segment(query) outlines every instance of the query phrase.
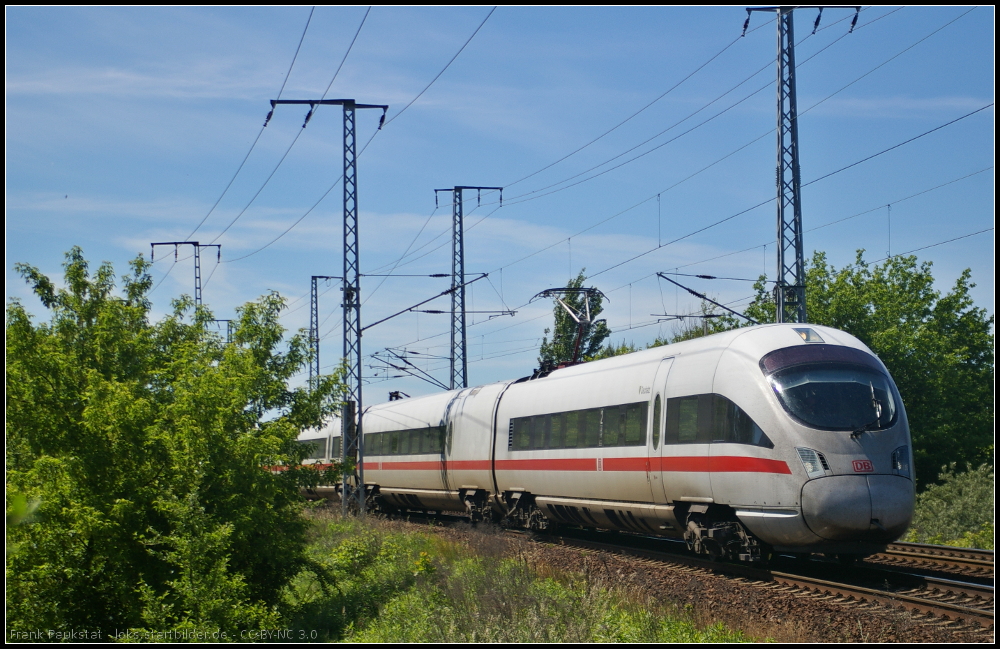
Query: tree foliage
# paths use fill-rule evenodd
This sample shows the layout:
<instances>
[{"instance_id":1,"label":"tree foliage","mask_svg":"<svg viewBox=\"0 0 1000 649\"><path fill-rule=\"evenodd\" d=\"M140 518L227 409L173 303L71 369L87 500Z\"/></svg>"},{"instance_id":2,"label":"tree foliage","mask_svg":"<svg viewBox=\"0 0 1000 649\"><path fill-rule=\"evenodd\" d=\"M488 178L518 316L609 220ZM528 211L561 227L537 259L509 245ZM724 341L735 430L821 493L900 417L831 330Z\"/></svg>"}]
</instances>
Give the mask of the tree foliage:
<instances>
[{"instance_id":1,"label":"tree foliage","mask_svg":"<svg viewBox=\"0 0 1000 649\"><path fill-rule=\"evenodd\" d=\"M50 322L37 324L17 300L8 303L6 328L7 605L8 629L170 629L229 630L254 624L276 626L280 590L310 562L304 553L305 529L295 471L271 472L268 467L297 463L302 454L294 440L302 429L316 425L338 405L338 377L326 377L315 392L288 388L288 381L308 360L308 344L300 333L286 342L278 318L285 301L274 293L239 308L233 343L228 345L207 328L212 316L185 297L175 302L172 315L151 324L148 265L140 256L123 279L123 295L116 295L114 270L105 262L92 275L79 247L66 254L64 289L30 265L16 265L50 314Z\"/></svg>"},{"instance_id":2,"label":"tree foliage","mask_svg":"<svg viewBox=\"0 0 1000 649\"><path fill-rule=\"evenodd\" d=\"M551 330L546 328L542 343L539 350L539 367L555 367L560 363L573 361L579 325L556 299L553 310L554 324ZM601 352L602 344L612 334L605 321L596 319L603 310L601 295L596 295L591 300L590 307L591 325L585 328L579 348L579 358L589 360L597 356ZM563 300L576 311L584 311L586 296L581 293L563 295ZM581 269L577 277L568 281L567 288L581 289L586 278L584 274L585 269ZM552 332L551 342L547 337Z\"/></svg>"},{"instance_id":3,"label":"tree foliage","mask_svg":"<svg viewBox=\"0 0 1000 649\"><path fill-rule=\"evenodd\" d=\"M995 472L992 464L985 464L957 474L955 463L943 468L937 484L931 485L917 497L914 519L907 540L913 542L955 545L993 549L994 544L995 506Z\"/></svg>"},{"instance_id":4,"label":"tree foliage","mask_svg":"<svg viewBox=\"0 0 1000 649\"><path fill-rule=\"evenodd\" d=\"M993 441L994 403L994 317L973 305L971 271L965 270L945 296L934 289L930 262L919 263L915 256L893 256L880 265L871 265L863 260L863 251L858 251L855 262L838 270L828 263L824 252L816 252L806 269L807 320L849 332L871 348L887 366L900 392L907 413L913 439L916 475L925 485L933 482L941 467L953 463L975 465L991 460L989 449ZM763 280L756 284L757 298L745 313L760 322L775 321L774 301Z\"/></svg>"}]
</instances>

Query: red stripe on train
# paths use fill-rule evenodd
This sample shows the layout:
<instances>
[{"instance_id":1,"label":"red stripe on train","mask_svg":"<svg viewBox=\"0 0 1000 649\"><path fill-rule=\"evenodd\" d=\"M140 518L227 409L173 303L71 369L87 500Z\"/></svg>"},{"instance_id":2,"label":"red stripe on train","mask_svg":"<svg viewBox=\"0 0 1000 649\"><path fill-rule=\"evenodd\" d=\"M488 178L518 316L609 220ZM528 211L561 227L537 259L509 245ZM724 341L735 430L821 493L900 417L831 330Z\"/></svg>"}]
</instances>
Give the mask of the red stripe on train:
<instances>
[{"instance_id":1,"label":"red stripe on train","mask_svg":"<svg viewBox=\"0 0 1000 649\"><path fill-rule=\"evenodd\" d=\"M687 456L654 458L638 457L607 457L602 460L602 471L625 471L634 472L651 470L665 472L714 472L718 473L739 472L768 473L791 475L791 470L784 461L742 456ZM597 458L538 458L534 459L496 460L496 469L511 471L598 471ZM376 463L365 463L365 470L428 470L434 471L449 470L487 470L491 469L489 460L447 461L436 460L432 461L400 461Z\"/></svg>"}]
</instances>

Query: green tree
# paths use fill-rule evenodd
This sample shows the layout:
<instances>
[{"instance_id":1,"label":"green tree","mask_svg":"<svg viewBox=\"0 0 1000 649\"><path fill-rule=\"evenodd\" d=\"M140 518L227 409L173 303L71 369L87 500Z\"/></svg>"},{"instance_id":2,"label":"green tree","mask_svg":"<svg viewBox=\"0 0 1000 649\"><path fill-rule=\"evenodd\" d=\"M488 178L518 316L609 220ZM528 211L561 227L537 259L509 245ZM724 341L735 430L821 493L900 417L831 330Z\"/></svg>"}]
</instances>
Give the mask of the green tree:
<instances>
[{"instance_id":1,"label":"green tree","mask_svg":"<svg viewBox=\"0 0 1000 649\"><path fill-rule=\"evenodd\" d=\"M855 262L838 270L828 263L824 252L816 252L806 270L807 316L810 322L844 330L860 339L883 360L897 384L906 409L913 439L916 475L924 485L932 483L942 467L953 463L975 465L992 459L988 450L993 441L994 403L994 317L974 306L969 290L974 286L967 268L945 296L934 290L930 262L919 263L915 256L893 256L880 265L871 265L863 260L863 251L858 251ZM757 297L745 313L760 322L773 322L776 316L773 298L762 278L756 285ZM732 320L730 326L743 325Z\"/></svg>"},{"instance_id":2,"label":"green tree","mask_svg":"<svg viewBox=\"0 0 1000 649\"><path fill-rule=\"evenodd\" d=\"M554 367L560 363L573 361L579 325L556 299L553 310L554 325L551 330L547 328L539 351L539 367ZM585 328L579 347L579 359L590 359L598 355L604 342L611 334L606 322L597 318L603 310L602 297L598 294L591 298L590 306L591 324ZM578 312L584 312L586 296L582 293L572 293L561 296L564 302ZM567 288L581 289L586 278L584 274L585 269L581 269L577 277L567 282ZM549 342L548 335L552 331L552 338Z\"/></svg>"},{"instance_id":3,"label":"green tree","mask_svg":"<svg viewBox=\"0 0 1000 649\"><path fill-rule=\"evenodd\" d=\"M79 247L66 254L64 289L29 265L16 266L51 315L49 323L36 324L17 299L7 303L6 346L7 630L78 630L171 629L230 632L255 625L276 628L281 589L310 562L304 551L306 529L295 471L271 471L270 467L297 464L302 452L294 442L301 429L317 425L338 406L339 378L326 376L317 390L290 389L287 382L308 362L308 346L301 333L286 341L278 317L285 301L274 293L239 308L233 343L227 344L208 328L212 315L186 298L176 301L172 315L150 324L148 263L139 256L123 280L123 295L116 295L113 268L104 262L92 276Z\"/></svg>"},{"instance_id":4,"label":"green tree","mask_svg":"<svg viewBox=\"0 0 1000 649\"><path fill-rule=\"evenodd\" d=\"M995 472L991 462L961 473L956 473L954 464L944 467L938 479L938 484L931 485L922 493L918 495L913 522L906 541L993 549L994 543L995 507Z\"/></svg>"}]
</instances>

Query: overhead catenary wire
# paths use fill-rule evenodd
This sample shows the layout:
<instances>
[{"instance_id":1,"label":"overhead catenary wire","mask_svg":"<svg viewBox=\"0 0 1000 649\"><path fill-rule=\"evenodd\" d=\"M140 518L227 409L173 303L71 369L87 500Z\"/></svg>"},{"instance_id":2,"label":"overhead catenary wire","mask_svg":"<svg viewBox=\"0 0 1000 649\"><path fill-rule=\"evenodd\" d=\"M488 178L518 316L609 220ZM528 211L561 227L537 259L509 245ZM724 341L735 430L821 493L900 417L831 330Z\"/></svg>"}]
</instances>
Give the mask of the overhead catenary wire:
<instances>
[{"instance_id":1,"label":"overhead catenary wire","mask_svg":"<svg viewBox=\"0 0 1000 649\"><path fill-rule=\"evenodd\" d=\"M443 74L464 50L492 14L496 7L494 7L483 21L449 61L424 89L399 112L383 124L376 130L357 154L357 158L360 158L379 132L396 119L433 85ZM228 260L229 263L240 261L257 254L268 248L286 235L303 221L326 197L342 180L342 176L331 185L307 211L280 234L262 246L247 254Z\"/></svg>"},{"instance_id":2,"label":"overhead catenary wire","mask_svg":"<svg viewBox=\"0 0 1000 649\"><path fill-rule=\"evenodd\" d=\"M891 201L893 203L899 203L904 201L944 187L959 181L967 179L994 168L991 166L972 173L964 175L960 177L910 195ZM775 199L771 198L739 212L724 219L715 222L674 240L677 241L686 238L722 223L766 204ZM523 325L542 318L548 316L548 312L546 312L531 318L523 319L518 322L499 328L489 333L492 334L514 327ZM663 245L629 259L590 276L593 277L638 258L672 243L670 241ZM865 214L881 208L886 204L883 203L878 206L843 219L839 219L835 221L807 230L807 232L813 229L819 229L823 227ZM678 266L678 268L714 260L720 258L741 252L745 252L760 247L761 243L756 245L734 253L729 253L699 262L695 262ZM449 332L447 331L417 339L406 344L411 345L420 342L433 339L447 334ZM987 106L971 112L956 120L952 120L947 124L953 124L958 121L987 108ZM918 138L936 131L942 127L935 127L914 138L910 138L907 142L911 142ZM882 153L898 148L898 145L894 145L875 155L866 157L865 160L869 160ZM955 240L972 236L983 233L990 229L980 231L954 239ZM832 175L831 173L816 179L805 184L810 184L826 178ZM919 249L920 250L950 242L952 239ZM840 168L838 172L855 166L855 163ZM515 310L523 309L527 304L517 307ZM650 273L647 277L654 275L654 273ZM638 279L633 281L639 281L644 278ZM620 289L628 285L624 284ZM900 253L904 255L909 253Z\"/></svg>"},{"instance_id":3,"label":"overhead catenary wire","mask_svg":"<svg viewBox=\"0 0 1000 649\"><path fill-rule=\"evenodd\" d=\"M993 106L992 102L986 105L941 125L923 132L902 142L887 148L800 185L805 187L825 179L905 145L967 118ZM758 208L775 200L773 197L769 199L682 236L606 268L590 276L591 278L604 273L656 251L662 248L690 237L711 228L715 227L736 217Z\"/></svg>"},{"instance_id":4,"label":"overhead catenary wire","mask_svg":"<svg viewBox=\"0 0 1000 649\"><path fill-rule=\"evenodd\" d=\"M260 187L244 207L223 230L212 239L211 244L219 240L243 215L257 199L266 187L289 154L306 128L306 123L303 124L302 128L298 130L295 136L284 153ZM324 93L324 99L339 74L357 39L372 7L369 7L357 29L354 36ZM316 106L310 111L314 113L320 106ZM235 261L247 257L245 256L229 261Z\"/></svg>"},{"instance_id":5,"label":"overhead catenary wire","mask_svg":"<svg viewBox=\"0 0 1000 649\"><path fill-rule=\"evenodd\" d=\"M261 137L267 124L266 120L261 127L250 148L233 175L218 198L203 218L185 238L185 240L190 240L206 221L216 208L228 192L236 178L243 168ZM280 98L290 76L292 70L296 61L315 10L315 5L311 9L294 55L277 96Z\"/></svg>"},{"instance_id":6,"label":"overhead catenary wire","mask_svg":"<svg viewBox=\"0 0 1000 649\"><path fill-rule=\"evenodd\" d=\"M511 266L548 250L569 240L573 237L579 236L598 226L622 215L656 198L663 193L672 189L700 174L726 159L745 149L751 145L761 140L774 132L774 129L771 129L755 138L724 156L718 159L686 177L654 195L647 198L623 210L584 229L565 238L559 240L545 247L535 251L503 266L500 268L505 268ZM828 100L837 94L848 88L852 85L885 65L924 41L969 13L969 10L955 18L942 25L928 34L919 39L915 42L881 63L853 80L839 89L828 95L808 108L800 112L799 115L800 116L808 112L817 106ZM615 169L629 162L645 155L656 149L654 148L635 157L610 169L605 170L583 181L578 182L542 195L529 198L519 201L513 199L508 199L508 205L510 205L528 200L533 200L552 193L575 186L581 183ZM801 65L810 59L814 57L847 35L846 33L820 50L815 53L799 65ZM889 14L886 14L873 20L863 24L854 30L856 31L861 28L867 26ZM757 92L758 92L771 85L764 86L742 100L739 103L745 100ZM758 71L733 88L734 89L760 72ZM482 219L468 228L468 230L472 230L477 225L482 222L483 219ZM656 148L663 146L678 138L673 138L671 141L659 144ZM689 130L677 137L680 137L694 129L689 129ZM701 123L703 124L714 119L714 117ZM732 89L720 96L720 98L732 90ZM806 36L803 41L810 36ZM828 29L832 24L827 26ZM840 20L847 20L845 18Z\"/></svg>"}]
</instances>

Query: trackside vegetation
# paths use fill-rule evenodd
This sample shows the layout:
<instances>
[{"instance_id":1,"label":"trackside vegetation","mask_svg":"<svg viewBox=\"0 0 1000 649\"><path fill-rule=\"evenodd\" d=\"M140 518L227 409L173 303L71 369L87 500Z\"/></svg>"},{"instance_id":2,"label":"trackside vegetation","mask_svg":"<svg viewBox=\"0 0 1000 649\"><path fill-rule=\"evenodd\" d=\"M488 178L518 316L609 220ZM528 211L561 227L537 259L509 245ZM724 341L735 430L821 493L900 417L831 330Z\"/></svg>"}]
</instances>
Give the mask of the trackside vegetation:
<instances>
[{"instance_id":1,"label":"trackside vegetation","mask_svg":"<svg viewBox=\"0 0 1000 649\"><path fill-rule=\"evenodd\" d=\"M335 587L324 587L324 582L305 572L288 589L289 604L294 610L293 636L318 630L321 639L362 642L745 642L751 639L718 625L700 629L683 615L614 585L589 582L583 575L538 569L522 558L505 553L502 539L485 534L474 549L434 533L417 531L372 517L365 521L345 520L318 513L312 531L311 558L335 577Z\"/></svg>"},{"instance_id":2,"label":"trackside vegetation","mask_svg":"<svg viewBox=\"0 0 1000 649\"><path fill-rule=\"evenodd\" d=\"M288 382L308 361L308 346L302 334L286 338L277 318L285 302L274 293L239 308L231 344L214 333L211 314L185 298L175 301L173 312L155 324L150 318L148 262L136 258L117 293L113 268L106 262L92 273L79 248L66 254L63 288L31 266L15 266L50 313L48 322L36 322L16 299L6 309L6 606L8 635L40 629L86 632L103 640L125 632L190 632L199 638L234 637L243 627L279 628L286 614L283 595L288 584L306 569L325 575L306 551L308 522L303 516L299 471L270 471L270 467L299 465L302 451L294 441L301 430L316 425L337 407L341 387L337 377L325 377L317 390L289 389Z\"/></svg>"},{"instance_id":3,"label":"trackside vegetation","mask_svg":"<svg viewBox=\"0 0 1000 649\"><path fill-rule=\"evenodd\" d=\"M918 494L914 519L906 541L948 545L971 548L994 549L995 539L995 472L993 466L986 464L957 473L953 464L944 468L939 477L939 482L930 486L922 493Z\"/></svg>"}]
</instances>

